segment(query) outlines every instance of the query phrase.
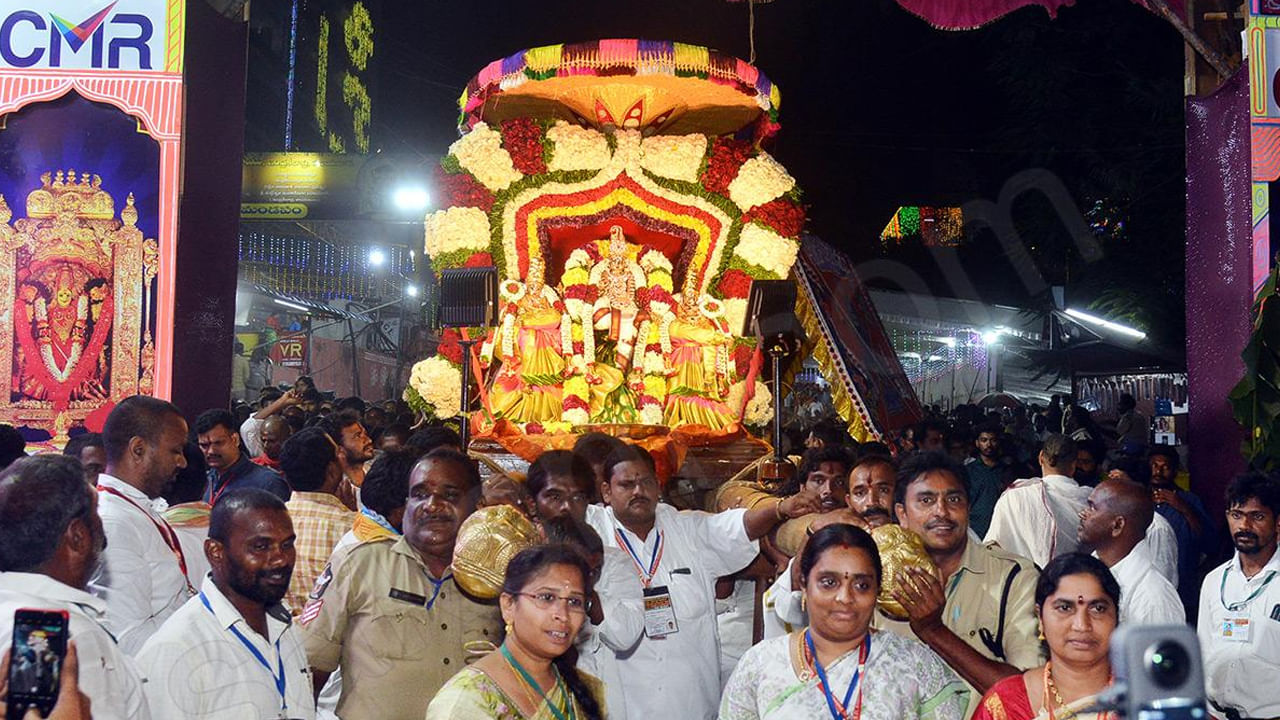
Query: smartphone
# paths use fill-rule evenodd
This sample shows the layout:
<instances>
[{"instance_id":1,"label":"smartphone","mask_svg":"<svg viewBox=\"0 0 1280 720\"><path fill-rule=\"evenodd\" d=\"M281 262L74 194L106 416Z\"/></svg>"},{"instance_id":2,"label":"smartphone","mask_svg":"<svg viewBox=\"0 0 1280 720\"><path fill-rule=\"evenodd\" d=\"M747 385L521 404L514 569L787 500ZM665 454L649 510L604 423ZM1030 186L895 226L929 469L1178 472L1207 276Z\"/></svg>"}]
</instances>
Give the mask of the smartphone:
<instances>
[{"instance_id":1,"label":"smartphone","mask_svg":"<svg viewBox=\"0 0 1280 720\"><path fill-rule=\"evenodd\" d=\"M7 720L20 720L29 708L36 708L43 717L50 713L58 695L61 671L67 648L69 616L66 611L22 608L15 611L8 683Z\"/></svg>"}]
</instances>

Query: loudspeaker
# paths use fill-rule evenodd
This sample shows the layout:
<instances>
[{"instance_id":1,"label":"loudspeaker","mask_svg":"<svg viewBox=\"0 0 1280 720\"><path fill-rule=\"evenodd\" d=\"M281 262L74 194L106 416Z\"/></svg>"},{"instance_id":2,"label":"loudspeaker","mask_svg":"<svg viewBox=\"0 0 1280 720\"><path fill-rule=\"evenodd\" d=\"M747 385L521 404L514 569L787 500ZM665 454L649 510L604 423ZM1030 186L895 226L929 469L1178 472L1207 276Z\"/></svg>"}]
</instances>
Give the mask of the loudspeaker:
<instances>
[{"instance_id":1,"label":"loudspeaker","mask_svg":"<svg viewBox=\"0 0 1280 720\"><path fill-rule=\"evenodd\" d=\"M486 327L497 325L498 289L497 271L495 267L474 268L458 268L442 270L439 279L440 292L439 315L439 326L443 328L472 327Z\"/></svg>"},{"instance_id":2,"label":"loudspeaker","mask_svg":"<svg viewBox=\"0 0 1280 720\"><path fill-rule=\"evenodd\" d=\"M805 334L795 314L797 290L793 280L753 280L751 287L742 335L753 336L761 341L763 350L768 354L792 354L800 351L805 339Z\"/></svg>"}]
</instances>

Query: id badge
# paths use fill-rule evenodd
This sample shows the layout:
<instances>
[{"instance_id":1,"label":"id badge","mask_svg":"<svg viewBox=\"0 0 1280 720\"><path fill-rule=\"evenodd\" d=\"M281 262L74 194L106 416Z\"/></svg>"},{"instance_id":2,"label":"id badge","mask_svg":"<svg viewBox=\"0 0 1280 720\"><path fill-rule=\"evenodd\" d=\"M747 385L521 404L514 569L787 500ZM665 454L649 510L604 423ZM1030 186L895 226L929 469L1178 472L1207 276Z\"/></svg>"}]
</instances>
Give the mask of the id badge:
<instances>
[{"instance_id":1,"label":"id badge","mask_svg":"<svg viewBox=\"0 0 1280 720\"><path fill-rule=\"evenodd\" d=\"M678 628L671 596L669 590L665 585L644 589L644 618L646 635L650 638L660 638L677 632Z\"/></svg>"},{"instance_id":2,"label":"id badge","mask_svg":"<svg viewBox=\"0 0 1280 720\"><path fill-rule=\"evenodd\" d=\"M1221 635L1222 639L1229 642L1244 643L1250 643L1252 629L1249 617L1245 614L1227 614L1222 621Z\"/></svg>"}]
</instances>

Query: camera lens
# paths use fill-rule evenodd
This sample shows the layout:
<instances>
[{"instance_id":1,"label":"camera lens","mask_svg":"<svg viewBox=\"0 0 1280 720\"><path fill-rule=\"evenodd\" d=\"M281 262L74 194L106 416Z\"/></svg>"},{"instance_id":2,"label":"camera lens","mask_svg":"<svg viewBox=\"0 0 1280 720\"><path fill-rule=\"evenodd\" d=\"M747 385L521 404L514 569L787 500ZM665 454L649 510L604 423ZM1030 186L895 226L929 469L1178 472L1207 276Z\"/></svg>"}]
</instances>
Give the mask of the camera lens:
<instances>
[{"instance_id":1,"label":"camera lens","mask_svg":"<svg viewBox=\"0 0 1280 720\"><path fill-rule=\"evenodd\" d=\"M1170 641L1164 641L1149 648L1146 654L1146 663L1149 673L1158 687L1169 689L1178 688L1187 681L1191 668L1191 659L1186 649L1180 644Z\"/></svg>"}]
</instances>

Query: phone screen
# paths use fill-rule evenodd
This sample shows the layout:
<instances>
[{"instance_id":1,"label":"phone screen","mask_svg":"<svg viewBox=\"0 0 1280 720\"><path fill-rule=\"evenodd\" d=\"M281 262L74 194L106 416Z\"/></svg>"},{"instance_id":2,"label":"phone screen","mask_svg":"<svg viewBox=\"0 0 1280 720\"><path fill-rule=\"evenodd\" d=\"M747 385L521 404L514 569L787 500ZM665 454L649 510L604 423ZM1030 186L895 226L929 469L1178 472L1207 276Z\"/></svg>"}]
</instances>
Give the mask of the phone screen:
<instances>
[{"instance_id":1,"label":"phone screen","mask_svg":"<svg viewBox=\"0 0 1280 720\"><path fill-rule=\"evenodd\" d=\"M8 683L7 718L21 718L27 708L35 707L45 716L51 710L58 693L63 660L66 654L68 630L68 615L65 611L29 609L24 608L15 611Z\"/></svg>"}]
</instances>

